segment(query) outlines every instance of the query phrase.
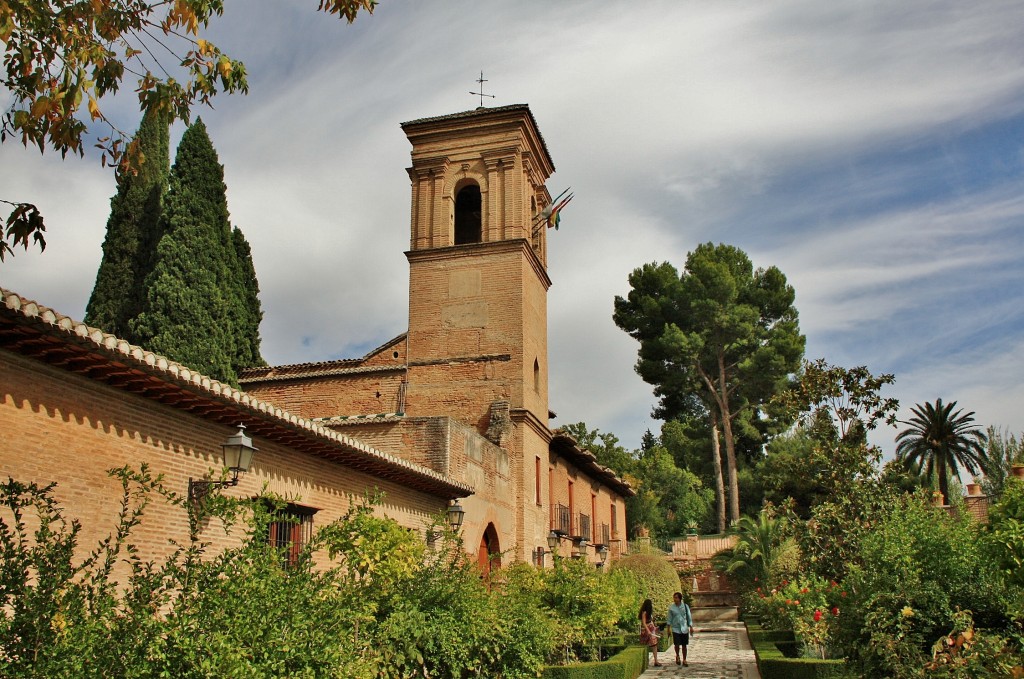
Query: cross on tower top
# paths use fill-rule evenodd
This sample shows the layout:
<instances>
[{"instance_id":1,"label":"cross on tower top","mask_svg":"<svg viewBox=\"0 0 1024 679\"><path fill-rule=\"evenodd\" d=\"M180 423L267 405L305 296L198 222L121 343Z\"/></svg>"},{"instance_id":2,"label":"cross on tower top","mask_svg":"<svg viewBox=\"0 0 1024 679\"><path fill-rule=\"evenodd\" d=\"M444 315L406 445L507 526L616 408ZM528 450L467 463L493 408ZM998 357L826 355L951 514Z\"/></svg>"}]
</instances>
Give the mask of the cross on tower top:
<instances>
[{"instance_id":1,"label":"cross on tower top","mask_svg":"<svg viewBox=\"0 0 1024 679\"><path fill-rule=\"evenodd\" d=\"M480 75L476 82L480 85L480 92L470 92L471 95L480 96L480 108L483 108L483 98L488 97L494 99L496 95L490 95L484 93L483 83L488 82L488 80L484 79L482 69Z\"/></svg>"}]
</instances>

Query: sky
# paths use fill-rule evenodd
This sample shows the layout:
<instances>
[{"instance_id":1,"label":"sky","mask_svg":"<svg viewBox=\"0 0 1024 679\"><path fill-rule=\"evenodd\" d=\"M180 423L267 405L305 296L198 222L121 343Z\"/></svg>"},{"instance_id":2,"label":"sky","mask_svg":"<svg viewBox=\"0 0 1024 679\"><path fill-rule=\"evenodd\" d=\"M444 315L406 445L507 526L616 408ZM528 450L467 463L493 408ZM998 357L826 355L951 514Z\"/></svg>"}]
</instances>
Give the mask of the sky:
<instances>
[{"instance_id":1,"label":"sky","mask_svg":"<svg viewBox=\"0 0 1024 679\"><path fill-rule=\"evenodd\" d=\"M556 426L582 421L634 449L647 429L657 433L652 390L633 372L638 344L612 322L613 299L629 293L628 274L645 263L667 261L682 269L688 252L702 242L729 243L747 252L756 267L778 266L794 287L808 358L895 375L895 384L882 393L900 399L902 420L913 405L941 398L974 413L977 424L1024 432L1024 4L1018 0L961 2L780 0L748 2L652 0L641 3L520 1L432 2L385 0L351 26L317 11L315 0L226 0L224 16L213 20L207 37L248 67L250 93L215 98L213 109L197 108L224 165L231 218L251 242L264 311L262 354L271 365L356 357L405 331L408 322L409 146L400 123L477 108L481 70L487 105L529 104L557 168L547 185L553 196L570 186L576 196L548 241L550 402ZM0 265L0 285L81 320L94 281L115 181L96 154L65 159L8 141L0 147L0 198L33 201L47 218L47 250L22 252ZM103 105L124 130L135 130L139 115L128 84L125 95ZM871 439L890 452L897 429L879 428Z\"/></svg>"}]
</instances>

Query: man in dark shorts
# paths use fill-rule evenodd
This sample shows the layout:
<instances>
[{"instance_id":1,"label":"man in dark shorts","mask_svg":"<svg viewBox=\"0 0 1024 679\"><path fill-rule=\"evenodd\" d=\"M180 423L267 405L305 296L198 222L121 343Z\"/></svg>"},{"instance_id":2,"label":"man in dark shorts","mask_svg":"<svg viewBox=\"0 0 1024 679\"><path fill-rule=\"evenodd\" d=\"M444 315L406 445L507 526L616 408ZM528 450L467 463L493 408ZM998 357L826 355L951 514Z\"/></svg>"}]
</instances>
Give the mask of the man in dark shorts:
<instances>
[{"instance_id":1,"label":"man in dark shorts","mask_svg":"<svg viewBox=\"0 0 1024 679\"><path fill-rule=\"evenodd\" d=\"M668 608L668 622L671 629L676 656L676 664L688 666L687 657L687 648L690 634L693 630L692 625L692 615L689 606L684 602L680 591L673 594L674 603ZM680 648L682 652L680 661Z\"/></svg>"}]
</instances>

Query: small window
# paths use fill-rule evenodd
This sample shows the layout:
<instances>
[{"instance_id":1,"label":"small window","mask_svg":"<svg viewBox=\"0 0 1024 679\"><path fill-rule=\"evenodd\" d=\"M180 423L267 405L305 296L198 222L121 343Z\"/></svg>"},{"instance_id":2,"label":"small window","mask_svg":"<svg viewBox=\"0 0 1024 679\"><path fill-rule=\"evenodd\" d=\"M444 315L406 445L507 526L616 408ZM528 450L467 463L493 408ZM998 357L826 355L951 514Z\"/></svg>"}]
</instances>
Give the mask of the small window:
<instances>
[{"instance_id":1,"label":"small window","mask_svg":"<svg viewBox=\"0 0 1024 679\"><path fill-rule=\"evenodd\" d=\"M540 373L539 362L536 358L533 367L533 373L534 389L536 393L540 393Z\"/></svg>"},{"instance_id":2,"label":"small window","mask_svg":"<svg viewBox=\"0 0 1024 679\"><path fill-rule=\"evenodd\" d=\"M317 510L312 508L293 504L289 504L276 511L274 516L268 527L268 541L271 546L281 550L284 560L284 565L289 568L296 563L303 546L309 543L312 536L313 524L313 517Z\"/></svg>"},{"instance_id":3,"label":"small window","mask_svg":"<svg viewBox=\"0 0 1024 679\"><path fill-rule=\"evenodd\" d=\"M542 506L542 499L541 495L542 485L541 481L542 465L541 459L538 455L535 459L535 504L538 506Z\"/></svg>"},{"instance_id":4,"label":"small window","mask_svg":"<svg viewBox=\"0 0 1024 679\"><path fill-rule=\"evenodd\" d=\"M465 186L459 191L455 201L455 245L482 242L481 194L479 186L475 184Z\"/></svg>"}]
</instances>

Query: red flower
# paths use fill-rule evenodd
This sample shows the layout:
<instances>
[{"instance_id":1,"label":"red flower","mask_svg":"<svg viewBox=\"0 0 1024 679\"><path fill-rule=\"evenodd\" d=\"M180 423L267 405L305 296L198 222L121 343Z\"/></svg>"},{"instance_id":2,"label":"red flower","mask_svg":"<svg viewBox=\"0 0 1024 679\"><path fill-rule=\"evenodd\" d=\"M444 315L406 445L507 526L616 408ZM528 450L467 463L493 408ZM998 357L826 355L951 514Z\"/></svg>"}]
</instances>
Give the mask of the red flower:
<instances>
[{"instance_id":1,"label":"red flower","mask_svg":"<svg viewBox=\"0 0 1024 679\"><path fill-rule=\"evenodd\" d=\"M838 616L839 614L839 608L835 606L831 608L831 612L834 616Z\"/></svg>"},{"instance_id":2,"label":"red flower","mask_svg":"<svg viewBox=\"0 0 1024 679\"><path fill-rule=\"evenodd\" d=\"M842 591L840 595L842 596L840 597L846 597L847 593L844 591Z\"/></svg>"},{"instance_id":3,"label":"red flower","mask_svg":"<svg viewBox=\"0 0 1024 679\"><path fill-rule=\"evenodd\" d=\"M822 618L822 614L820 610L815 610L813 618L815 622L819 622Z\"/></svg>"},{"instance_id":4,"label":"red flower","mask_svg":"<svg viewBox=\"0 0 1024 679\"><path fill-rule=\"evenodd\" d=\"M809 589L805 587L800 590L800 593L805 594L809 592Z\"/></svg>"}]
</instances>

